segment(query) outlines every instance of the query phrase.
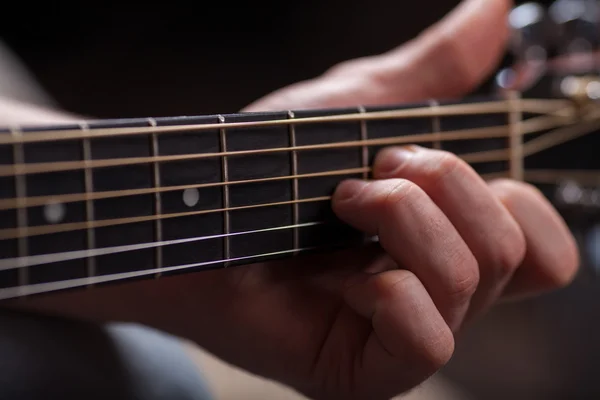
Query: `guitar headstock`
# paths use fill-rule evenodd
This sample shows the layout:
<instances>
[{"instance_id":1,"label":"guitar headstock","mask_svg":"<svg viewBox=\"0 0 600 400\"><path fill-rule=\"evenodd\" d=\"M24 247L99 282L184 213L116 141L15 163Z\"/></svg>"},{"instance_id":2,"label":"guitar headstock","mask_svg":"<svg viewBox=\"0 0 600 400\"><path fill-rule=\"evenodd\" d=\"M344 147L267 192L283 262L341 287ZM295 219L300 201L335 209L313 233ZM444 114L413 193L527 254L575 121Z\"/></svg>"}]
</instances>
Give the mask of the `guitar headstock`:
<instances>
[{"instance_id":1,"label":"guitar headstock","mask_svg":"<svg viewBox=\"0 0 600 400\"><path fill-rule=\"evenodd\" d=\"M497 74L496 82L500 88L520 90L527 97L545 97L596 100L600 99L600 3L596 0L557 0L548 9L537 3L525 3L513 9L509 16L509 24L511 31L509 49L514 58L513 65Z\"/></svg>"},{"instance_id":2,"label":"guitar headstock","mask_svg":"<svg viewBox=\"0 0 600 400\"><path fill-rule=\"evenodd\" d=\"M524 152L524 179L540 187L565 214L583 216L589 221L600 216L600 106L600 2L595 0L558 0L548 7L535 3L525 3L513 9L508 19L511 30L510 51L514 58L512 65L496 74L496 85L501 90L519 91L524 99L563 99L567 101L564 113L564 125L523 136L524 147L530 150Z\"/></svg>"}]
</instances>

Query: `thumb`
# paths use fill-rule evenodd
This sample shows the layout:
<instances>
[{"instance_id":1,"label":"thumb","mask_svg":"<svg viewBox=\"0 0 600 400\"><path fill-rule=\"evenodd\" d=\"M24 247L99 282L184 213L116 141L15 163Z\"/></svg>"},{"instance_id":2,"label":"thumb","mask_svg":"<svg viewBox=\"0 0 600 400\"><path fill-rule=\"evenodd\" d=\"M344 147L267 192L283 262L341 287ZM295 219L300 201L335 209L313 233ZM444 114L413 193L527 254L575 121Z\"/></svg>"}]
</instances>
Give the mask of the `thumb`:
<instances>
[{"instance_id":1,"label":"thumb","mask_svg":"<svg viewBox=\"0 0 600 400\"><path fill-rule=\"evenodd\" d=\"M511 0L464 0L459 6L439 22L426 30L413 40L384 54L347 61L333 67L320 77L291 85L272 93L248 106L244 111L257 111L278 110L292 108L339 107L396 103L429 99L460 96L471 90L490 74L502 55L508 35L507 18L511 4Z\"/></svg>"}]
</instances>

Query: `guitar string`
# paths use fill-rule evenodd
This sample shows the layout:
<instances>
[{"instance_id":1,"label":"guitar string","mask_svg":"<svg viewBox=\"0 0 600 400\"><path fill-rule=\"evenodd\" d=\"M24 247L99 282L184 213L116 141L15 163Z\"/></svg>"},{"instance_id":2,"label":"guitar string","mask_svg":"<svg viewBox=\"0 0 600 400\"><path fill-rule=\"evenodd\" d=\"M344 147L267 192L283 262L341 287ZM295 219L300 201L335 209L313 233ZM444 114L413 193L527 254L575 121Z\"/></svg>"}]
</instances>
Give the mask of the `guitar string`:
<instances>
[{"instance_id":1,"label":"guitar string","mask_svg":"<svg viewBox=\"0 0 600 400\"><path fill-rule=\"evenodd\" d=\"M500 114L509 112L508 100L468 104L455 104L432 107L427 106L418 108L383 111L369 111L364 113L358 112L358 106L356 113L314 117L302 117L294 119L293 122L286 118L266 121L241 122L177 125L151 127L103 128L96 128L83 132L79 129L45 130L25 130L23 138L13 138L8 135L0 135L0 144L26 143L87 138L102 138L127 135L127 136L154 133L158 134L171 133L182 133L190 131L200 131L224 129L233 129L283 126L293 123L294 125L335 122L354 122L389 119L455 116L464 116L480 114ZM567 113L575 107L570 100L528 99L521 99L518 106L525 112L534 114ZM93 125L93 121L84 121L89 125Z\"/></svg>"},{"instance_id":2,"label":"guitar string","mask_svg":"<svg viewBox=\"0 0 600 400\"><path fill-rule=\"evenodd\" d=\"M154 194L163 192L176 191L195 188L197 189L215 187L226 185L235 185L251 183L257 183L282 180L308 178L370 172L370 168L357 168L355 169L347 169L327 171L315 173L241 180L237 181L223 182L214 182L190 185L167 186L152 188L131 189L85 193L75 193L54 195L38 196L33 196L24 198L0 199L0 210L7 210L22 207L28 207L44 205L51 201L66 203L87 200L94 200L148 194ZM551 120L537 120L535 126L526 127L522 132L523 134L532 133L536 130L543 130L554 124ZM531 143L535 143L539 138L530 141L526 144L527 148L531 147ZM533 154L530 149L528 154Z\"/></svg>"},{"instance_id":3,"label":"guitar string","mask_svg":"<svg viewBox=\"0 0 600 400\"><path fill-rule=\"evenodd\" d=\"M137 278L153 275L159 272L163 274L173 272L180 271L202 267L211 267L220 263L256 260L266 257L280 256L288 254L299 253L304 253L309 251L322 249L317 247L307 247L298 249L291 249L274 252L250 255L226 259L222 259L203 262L166 267L160 269L156 268L144 270L91 277L73 279L44 283L30 284L0 289L0 300L3 300L20 296L25 296L54 291L80 287L92 284L94 285L114 281Z\"/></svg>"},{"instance_id":4,"label":"guitar string","mask_svg":"<svg viewBox=\"0 0 600 400\"><path fill-rule=\"evenodd\" d=\"M226 211L277 205L290 204L295 202L279 202L277 203L261 204L236 207L224 209L205 210L182 213L176 213L164 215L159 215L114 219L95 221L80 223L69 223L57 225L31 227L26 234L24 234L17 229L8 229L0 230L0 239L18 238L24 236L30 236L49 233L61 232L85 228L117 225L167 218L173 218L181 216L194 215L212 212ZM489 151L487 152L479 152L480 157L476 161L481 161L500 160L505 159L507 155L507 151ZM323 197L321 198L304 199L299 202L316 201L322 201L331 197Z\"/></svg>"},{"instance_id":5,"label":"guitar string","mask_svg":"<svg viewBox=\"0 0 600 400\"><path fill-rule=\"evenodd\" d=\"M574 126L569 126L549 132L542 136L532 139L523 145L523 156L527 157L545 150L588 134L592 131L596 130L600 128L600 118L597 118L590 121L586 121Z\"/></svg>"},{"instance_id":6,"label":"guitar string","mask_svg":"<svg viewBox=\"0 0 600 400\"><path fill-rule=\"evenodd\" d=\"M68 223L52 225L41 225L29 227L25 237L28 237L53 233L67 232L90 228L98 228L151 221L193 216L213 213L234 211L263 208L264 207L290 205L300 203L308 203L326 201L330 200L332 196L322 196L303 199L268 203L263 203L225 208L211 209L165 214L130 217ZM0 240L20 238L21 233L17 228L0 229Z\"/></svg>"},{"instance_id":7,"label":"guitar string","mask_svg":"<svg viewBox=\"0 0 600 400\"><path fill-rule=\"evenodd\" d=\"M108 191L90 192L88 196L84 193L78 193L59 195L34 196L25 198L22 204L26 207L39 206L44 205L52 201L63 203L67 203L81 201L88 199L93 200L98 200L110 198L118 198L131 196L184 190L189 189L201 189L225 186L230 186L254 183L260 183L284 180L301 179L342 175L353 175L371 171L371 167L363 168L342 169L320 172L294 175L274 176L271 177L222 182L223 181L197 184L172 186L162 186L154 188L131 189ZM17 199L0 199L0 210L6 210L18 208L19 205Z\"/></svg>"},{"instance_id":8,"label":"guitar string","mask_svg":"<svg viewBox=\"0 0 600 400\"><path fill-rule=\"evenodd\" d=\"M171 240L149 242L127 245L81 250L44 254L22 257L15 257L0 260L0 271L24 267L46 264L57 262L119 253L158 247L181 244L212 239L254 234L289 229L295 229L309 227L326 224L326 221L317 221L260 229L256 230L235 232L227 234L218 234ZM508 171L498 173L484 174L486 179L493 179L508 176Z\"/></svg>"},{"instance_id":9,"label":"guitar string","mask_svg":"<svg viewBox=\"0 0 600 400\"><path fill-rule=\"evenodd\" d=\"M28 294L33 294L42 291L56 290L61 287L65 288L69 287L82 286L89 283L89 277L81 280L83 282L79 283L75 282L76 280L65 281L57 283L31 285L27 285L27 289L24 291ZM191 268L204 265L208 265L212 263L217 263L227 261L231 261L280 254L284 254L287 252L296 252L303 251L306 249L294 249L281 252L250 256L236 259L212 261L207 263L199 263L173 267L172 268L180 269ZM130 273L114 274L110 276L97 277L93 279L94 282L99 283L106 281L113 280L127 279L127 277L141 276L146 274L150 275L156 272L154 271L145 271ZM4 298L1 296L6 296L6 290L0 290L0 298ZM8 297L13 297L21 294L16 292L11 295L9 293ZM23 290L23 288L19 288L19 290Z\"/></svg>"},{"instance_id":10,"label":"guitar string","mask_svg":"<svg viewBox=\"0 0 600 400\"><path fill-rule=\"evenodd\" d=\"M267 203L262 203L240 206L225 208L217 208L167 214L139 216L131 217L67 223L51 225L40 225L28 227L27 232L22 234L17 228L12 228L0 229L0 240L15 239L21 237L28 237L49 234L74 231L91 228L97 228L130 224L152 221L200 215L223 212L227 212L278 206L320 202L331 200L332 196L321 196L302 199ZM493 177L499 177L503 176L508 172L504 172L489 174ZM482 178L487 179L491 179L487 174L481 174Z\"/></svg>"},{"instance_id":11,"label":"guitar string","mask_svg":"<svg viewBox=\"0 0 600 400\"><path fill-rule=\"evenodd\" d=\"M74 170L125 166L152 163L196 160L200 159L254 155L264 155L276 153L299 151L338 149L369 146L395 145L413 143L430 142L437 138L437 133L426 133L395 137L327 143L319 144L270 148L236 151L226 151L207 153L136 157L92 160L85 162L81 160L37 163L29 163L17 165L8 165L0 166L0 177L6 177L24 174L45 173ZM444 132L443 142L474 139L486 139L503 137L508 135L510 125L502 125L489 127L448 131ZM550 127L572 122L571 118L567 118L559 116L547 116L520 122L518 128L524 134L534 133Z\"/></svg>"},{"instance_id":12,"label":"guitar string","mask_svg":"<svg viewBox=\"0 0 600 400\"><path fill-rule=\"evenodd\" d=\"M20 204L27 207L43 205L50 201L58 201L62 203L66 203L85 200L96 200L109 198L130 196L182 190L196 188L206 188L220 186L227 184L232 185L250 183L266 182L270 181L292 179L317 177L321 176L350 174L363 172L369 172L371 171L360 168L355 170L351 169L327 171L321 173L303 174L277 177L261 178L226 182L218 182L190 185L168 186L153 188L131 189L85 193L78 193L42 196L33 196L22 199L0 199L0 210L5 210L18 208ZM523 130L523 134L532 133L536 130L545 130L557 123L553 120L537 120L534 126L527 127ZM532 123L533 119L528 121Z\"/></svg>"},{"instance_id":13,"label":"guitar string","mask_svg":"<svg viewBox=\"0 0 600 400\"><path fill-rule=\"evenodd\" d=\"M244 206L230 208L207 210L196 211L184 213L178 213L163 215L158 215L139 217L120 218L80 223L68 223L55 225L37 226L30 227L25 234L16 229L9 228L0 230L0 239L18 238L24 235L31 236L50 233L54 233L82 229L83 225L87 227L97 227L118 225L167 218L174 218L179 216L194 215L205 213L236 210L246 208L253 208L277 205L290 204L294 204L294 202L280 202L276 203L272 203ZM473 153L462 156L463 160L471 163L507 160L510 155L508 149L500 149ZM304 199L299 202L314 201L320 201L318 200ZM527 154L528 144L525 144L524 151ZM571 129L579 127L568 127ZM324 199L329 199L329 197L325 197Z\"/></svg>"},{"instance_id":14,"label":"guitar string","mask_svg":"<svg viewBox=\"0 0 600 400\"><path fill-rule=\"evenodd\" d=\"M31 284L22 287L16 286L0 289L0 300L13 298L24 295L29 295L85 286L91 284L103 283L152 275L156 273L159 269L154 270L146 270L92 277L73 279L47 283ZM280 251L249 256L239 257L234 259L222 260L216 260L205 262L181 265L163 268L161 268L161 272L172 272L218 264L223 262L242 261L247 261L264 257L283 255L294 253L299 253L317 249L311 246L310 248L294 249ZM590 171L583 171L586 173Z\"/></svg>"},{"instance_id":15,"label":"guitar string","mask_svg":"<svg viewBox=\"0 0 600 400\"><path fill-rule=\"evenodd\" d=\"M303 228L317 226L326 224L326 221L316 221L290 225L281 226L245 231L210 235L187 238L139 243L128 245L117 246L53 253L9 258L0 260L0 271L15 269L26 267L85 258L116 254L159 247L163 247L215 239L258 234L283 230Z\"/></svg>"},{"instance_id":16,"label":"guitar string","mask_svg":"<svg viewBox=\"0 0 600 400\"><path fill-rule=\"evenodd\" d=\"M264 203L253 205L202 210L179 213L165 214L146 216L119 218L80 222L46 225L29 226L26 233L22 233L16 228L12 228L0 229L0 239L9 239L22 237L22 235L31 236L77 230L88 228L102 227L157 220L162 219L204 214L218 212L225 212L246 209L291 204L297 204L305 202L316 201L329 200L330 196L271 203ZM459 156L465 161L472 164L482 162L503 161L509 159L509 150L505 149L482 151Z\"/></svg>"}]
</instances>

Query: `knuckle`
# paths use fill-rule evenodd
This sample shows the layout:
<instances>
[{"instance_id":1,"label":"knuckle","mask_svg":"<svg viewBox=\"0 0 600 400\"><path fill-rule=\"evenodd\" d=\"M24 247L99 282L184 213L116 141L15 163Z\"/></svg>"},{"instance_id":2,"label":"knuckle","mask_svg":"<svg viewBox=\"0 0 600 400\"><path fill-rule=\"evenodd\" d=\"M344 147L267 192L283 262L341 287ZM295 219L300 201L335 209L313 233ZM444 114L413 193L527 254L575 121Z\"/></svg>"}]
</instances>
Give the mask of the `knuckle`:
<instances>
[{"instance_id":1,"label":"knuckle","mask_svg":"<svg viewBox=\"0 0 600 400\"><path fill-rule=\"evenodd\" d=\"M364 75L365 83L370 87L381 97L383 101L390 98L393 94L397 92L397 87L396 82L400 81L405 72L401 66L394 66L394 68L387 68L380 66L366 70Z\"/></svg>"},{"instance_id":2,"label":"knuckle","mask_svg":"<svg viewBox=\"0 0 600 400\"><path fill-rule=\"evenodd\" d=\"M343 74L353 67L353 65L351 61L347 60L345 60L334 65L327 69L323 75L324 76L333 76Z\"/></svg>"},{"instance_id":3,"label":"knuckle","mask_svg":"<svg viewBox=\"0 0 600 400\"><path fill-rule=\"evenodd\" d=\"M493 244L497 254L494 258L495 262L495 267L501 277L509 276L513 274L516 269L521 265L525 257L527 247L525 237L522 231L516 226L512 226L506 229L508 230L498 242Z\"/></svg>"},{"instance_id":4,"label":"knuckle","mask_svg":"<svg viewBox=\"0 0 600 400\"><path fill-rule=\"evenodd\" d=\"M405 179L394 179L389 186L383 200L383 206L386 211L392 211L400 204L408 202L415 197L419 195L419 189L417 185Z\"/></svg>"},{"instance_id":5,"label":"knuckle","mask_svg":"<svg viewBox=\"0 0 600 400\"><path fill-rule=\"evenodd\" d=\"M465 162L452 153L444 151L438 151L436 156L431 158L425 167L423 171L427 178L430 185L436 185L438 184L451 175L459 173L463 173L469 168Z\"/></svg>"},{"instance_id":6,"label":"knuckle","mask_svg":"<svg viewBox=\"0 0 600 400\"><path fill-rule=\"evenodd\" d=\"M324 72L324 76L348 76L346 75L360 76L364 74L373 65L372 58L374 57L363 57L347 60L342 61L334 65Z\"/></svg>"},{"instance_id":7,"label":"knuckle","mask_svg":"<svg viewBox=\"0 0 600 400\"><path fill-rule=\"evenodd\" d=\"M451 271L451 275L447 282L447 293L453 303L461 304L470 299L477 289L480 280L479 267L478 263L474 256L468 250L454 252L448 264Z\"/></svg>"},{"instance_id":8,"label":"knuckle","mask_svg":"<svg viewBox=\"0 0 600 400\"><path fill-rule=\"evenodd\" d=\"M378 274L375 282L374 283L376 287L375 289L382 300L392 300L397 294L397 293L402 291L406 288L421 284L417 277L412 272L405 270L394 270Z\"/></svg>"},{"instance_id":9,"label":"knuckle","mask_svg":"<svg viewBox=\"0 0 600 400\"><path fill-rule=\"evenodd\" d=\"M442 71L450 79L446 79L446 84L451 86L447 88L450 91L461 92L470 89L478 84L478 75L473 73L472 66L467 62L468 58L464 57L462 45L462 40L457 40L457 36L450 34L440 35L440 39L437 43L435 50L432 54L435 54L436 58L447 60Z\"/></svg>"},{"instance_id":10,"label":"knuckle","mask_svg":"<svg viewBox=\"0 0 600 400\"><path fill-rule=\"evenodd\" d=\"M524 182L522 182L506 178L499 179L496 179L489 182L489 186L493 187L496 191L497 195L504 205L511 207L514 199L523 195L523 194L527 194L539 197L544 195L534 185Z\"/></svg>"}]
</instances>

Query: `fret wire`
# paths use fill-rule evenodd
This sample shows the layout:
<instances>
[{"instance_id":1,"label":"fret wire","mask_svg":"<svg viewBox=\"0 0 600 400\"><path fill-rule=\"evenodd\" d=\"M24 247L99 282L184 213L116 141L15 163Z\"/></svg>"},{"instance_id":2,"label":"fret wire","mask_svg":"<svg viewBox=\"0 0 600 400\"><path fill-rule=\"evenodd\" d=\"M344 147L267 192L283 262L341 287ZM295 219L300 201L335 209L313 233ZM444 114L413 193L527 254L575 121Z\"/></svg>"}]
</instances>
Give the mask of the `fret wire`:
<instances>
[{"instance_id":1,"label":"fret wire","mask_svg":"<svg viewBox=\"0 0 600 400\"><path fill-rule=\"evenodd\" d=\"M17 210L17 221L18 243L18 254L19 258L28 256L28 226L27 209L23 207L19 207ZM25 175L17 175L15 178L15 191L17 202L20 204L27 195ZM13 158L16 165L24 165L24 149L22 143L15 143L13 146ZM18 289L20 290L29 283L29 267L21 267L18 271ZM22 133L17 127L10 128L11 136L16 137L21 137Z\"/></svg>"},{"instance_id":2,"label":"fret wire","mask_svg":"<svg viewBox=\"0 0 600 400\"><path fill-rule=\"evenodd\" d=\"M219 234L179 239L175 239L159 242L152 242L101 248L90 250L69 251L65 252L30 256L23 258L15 257L17 258L0 259L0 271L8 270L30 266L40 265L63 261L67 261L89 257L107 255L147 249L202 241L214 239L224 238L228 236L232 237L272 232L289 229L297 229L321 225L325 225L327 221L317 221L315 222L308 222L295 225L281 226L245 231L233 232L229 234Z\"/></svg>"},{"instance_id":3,"label":"fret wire","mask_svg":"<svg viewBox=\"0 0 600 400\"><path fill-rule=\"evenodd\" d=\"M430 107L434 110L432 118L432 130L435 135L435 138L433 142L433 148L440 150L442 149L441 127L441 123L439 115L437 115L437 111L438 111L440 106L438 100L430 100Z\"/></svg>"},{"instance_id":4,"label":"fret wire","mask_svg":"<svg viewBox=\"0 0 600 400\"><path fill-rule=\"evenodd\" d=\"M335 149L351 147L360 147L365 144L362 140L354 141L300 146L249 150L194 154L174 155L155 157L135 157L127 158L94 160L89 168L96 168L142 164L157 162L164 162L177 161L245 155L268 154L292 151ZM82 168L79 162L58 162L31 164L16 171L15 166L0 166L0 176L11 176L15 174L52 172L54 171L76 170ZM474 139L484 139L507 136L509 125L498 126L451 131L445 132L443 141ZM521 123L521 133L525 134L537 132L541 129L547 129L565 124L561 117L551 116L530 119ZM416 134L416 135L377 139L371 139L365 142L370 146L383 145L390 145L406 143L417 143L423 141L430 141L436 136L431 134Z\"/></svg>"},{"instance_id":5,"label":"fret wire","mask_svg":"<svg viewBox=\"0 0 600 400\"><path fill-rule=\"evenodd\" d=\"M87 137L82 137L82 153L85 166L84 171L85 199L85 207L87 227L86 232L86 245L88 250L92 250L96 247L95 242L95 229L88 222L95 220L94 204L89 195L94 192L93 179L93 175L91 170L88 165L92 158L91 145L90 139ZM86 265L87 275L90 280L88 287L93 286L91 280L96 274L96 260L93 256L86 259ZM82 132L88 131L89 126L83 121L80 125Z\"/></svg>"},{"instance_id":6,"label":"fret wire","mask_svg":"<svg viewBox=\"0 0 600 400\"><path fill-rule=\"evenodd\" d=\"M365 169L368 168L369 160L369 148L367 144L368 138L367 122L365 119L361 119L360 124L360 129L361 141L363 142L362 146L361 157L362 166L365 170L363 173L363 179L368 179L368 171ZM366 113L364 106L358 106L358 112L362 114Z\"/></svg>"},{"instance_id":7,"label":"fret wire","mask_svg":"<svg viewBox=\"0 0 600 400\"><path fill-rule=\"evenodd\" d=\"M297 123L346 122L358 121L362 119L373 120L397 118L410 118L431 117L433 113L430 107L373 112L362 115L358 113L352 114L335 115L323 117L310 117L297 119ZM157 127L156 134L173 133L200 130L201 131L207 130L252 127L263 127L283 125L290 122L286 119L276 120L252 122L238 122L228 123L221 126L217 124L199 124ZM471 115L496 113L501 114L506 113L507 107L506 101L491 101L474 104L454 104L441 106L437 115L449 116L456 115ZM529 99L520 101L522 111L527 112L545 114L575 109L571 101L566 100ZM53 140L62 140L78 138L80 133L70 129L52 132L44 131L29 132L26 136L18 139L23 143ZM86 135L90 137L103 137L127 135L147 134L148 128L99 128ZM0 135L0 144L12 144L17 139Z\"/></svg>"},{"instance_id":8,"label":"fret wire","mask_svg":"<svg viewBox=\"0 0 600 400\"><path fill-rule=\"evenodd\" d=\"M229 180L227 156L223 156L221 159L221 163L222 181L226 184L222 186L223 204L223 230L226 235L230 234L230 212L229 185L227 185ZM222 127L219 131L221 152L227 153L226 129ZM224 240L224 259L230 259L230 240L228 235ZM218 115L218 119L221 124L225 124L225 117ZM229 263L225 262L224 267L228 267Z\"/></svg>"},{"instance_id":9,"label":"fret wire","mask_svg":"<svg viewBox=\"0 0 600 400\"><path fill-rule=\"evenodd\" d=\"M85 285L87 278L80 278L61 281L29 285L18 288L11 287L11 288L0 289L0 300L8 299L17 296L32 295L47 292L67 289L79 287ZM180 265L161 268L163 273L172 272L224 263L226 264L237 261L244 261L289 254L297 252L306 252L320 249L316 247L309 247L298 249L289 249L280 251L226 259L190 264ZM129 272L94 277L94 283L97 284L142 277L152 275L159 272L155 269Z\"/></svg>"},{"instance_id":10,"label":"fret wire","mask_svg":"<svg viewBox=\"0 0 600 400\"><path fill-rule=\"evenodd\" d=\"M162 275L160 271L163 265L163 251L162 247L155 247L155 260L156 268L159 272L155 273L155 278L158 278ZM156 190L161 187L160 171L159 164L155 162L153 165L153 185ZM151 153L153 157L159 157L159 148L158 139L156 133L152 132L150 136L151 144ZM162 215L162 210L161 195L159 191L154 191L154 215ZM156 242L162 242L162 220L157 218L154 222L154 237ZM148 118L148 122L150 126L155 127L158 125L153 118Z\"/></svg>"},{"instance_id":11,"label":"fret wire","mask_svg":"<svg viewBox=\"0 0 600 400\"><path fill-rule=\"evenodd\" d=\"M361 119L360 124L360 131L361 141L363 144L361 150L361 161L362 167L365 171L363 173L363 179L366 180L369 178L369 174L370 170L369 165L369 156L368 135L368 128L366 119ZM368 243L373 240L373 237L367 234L363 234L363 239L364 243ZM366 110L364 106L358 106L358 112L362 114L366 114Z\"/></svg>"},{"instance_id":12,"label":"fret wire","mask_svg":"<svg viewBox=\"0 0 600 400\"><path fill-rule=\"evenodd\" d=\"M524 178L524 167L523 144L523 137L520 131L520 123L522 119L522 114L520 111L518 103L519 97L517 93L512 91L508 93L509 107L509 113L508 117L509 121L509 129L510 167L510 174L512 179L522 181Z\"/></svg>"},{"instance_id":13,"label":"fret wire","mask_svg":"<svg viewBox=\"0 0 600 400\"><path fill-rule=\"evenodd\" d=\"M292 179L292 186L294 204L292 205L293 209L293 225L299 225L299 204L296 202L299 198L299 184L297 176L298 174L298 166L297 151L293 150L290 153L292 170L292 174L295 178ZM289 141L292 148L296 147L296 138L295 125L292 123L289 124ZM299 235L298 228L293 229L293 248L299 248ZM296 118L294 112L290 110L288 113L288 118L292 119Z\"/></svg>"}]
</instances>

